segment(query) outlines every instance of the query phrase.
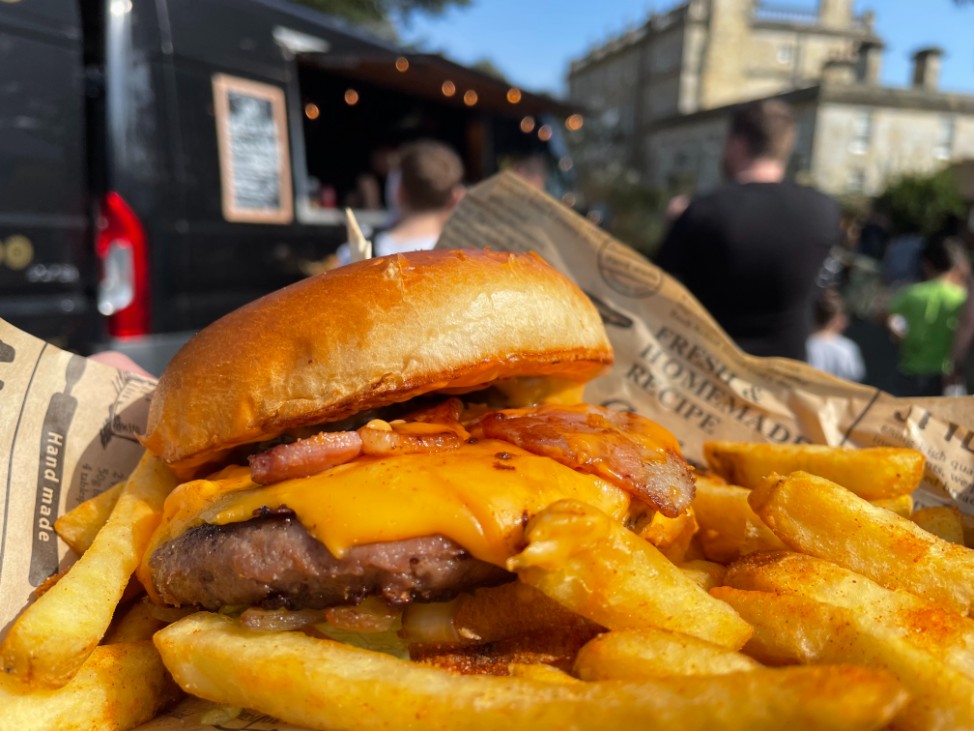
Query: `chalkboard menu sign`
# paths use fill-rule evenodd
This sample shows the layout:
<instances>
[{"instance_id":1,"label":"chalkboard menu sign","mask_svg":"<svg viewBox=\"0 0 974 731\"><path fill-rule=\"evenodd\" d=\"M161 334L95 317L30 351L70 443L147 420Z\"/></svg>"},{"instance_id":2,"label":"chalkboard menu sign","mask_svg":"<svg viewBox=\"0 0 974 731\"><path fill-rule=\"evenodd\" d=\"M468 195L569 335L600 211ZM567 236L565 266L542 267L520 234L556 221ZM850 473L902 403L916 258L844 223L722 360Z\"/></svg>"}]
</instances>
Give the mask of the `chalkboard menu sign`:
<instances>
[{"instance_id":1,"label":"chalkboard menu sign","mask_svg":"<svg viewBox=\"0 0 974 731\"><path fill-rule=\"evenodd\" d=\"M294 217L284 93L279 87L217 73L213 78L214 107L216 120L221 172L222 204L224 218L228 221L266 223L290 223Z\"/></svg>"}]
</instances>

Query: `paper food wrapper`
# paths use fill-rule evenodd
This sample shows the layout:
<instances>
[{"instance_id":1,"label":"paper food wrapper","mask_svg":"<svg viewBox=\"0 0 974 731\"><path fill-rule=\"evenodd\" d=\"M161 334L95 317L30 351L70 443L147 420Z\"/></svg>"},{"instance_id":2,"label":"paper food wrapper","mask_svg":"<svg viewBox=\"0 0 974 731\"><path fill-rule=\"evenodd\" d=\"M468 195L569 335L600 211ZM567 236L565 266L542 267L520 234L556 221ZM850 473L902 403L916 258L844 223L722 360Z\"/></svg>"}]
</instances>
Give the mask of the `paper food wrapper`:
<instances>
[{"instance_id":1,"label":"paper food wrapper","mask_svg":"<svg viewBox=\"0 0 974 731\"><path fill-rule=\"evenodd\" d=\"M689 461L701 463L703 442L716 439L785 443L810 442L853 447L904 446L919 449L927 456L925 479L916 497L923 504L951 504L974 514L974 398L899 400L872 388L843 381L791 360L754 358L739 351L696 300L675 280L583 218L509 174L501 174L471 190L448 222L437 248L481 248L521 252L534 251L575 280L598 307L615 350L615 364L610 373L590 385L586 400L618 409L635 410L662 424L677 436ZM0 478L5 492L0 514L0 634L4 633L40 582L74 560L52 531L55 518L125 477L142 454L135 436L143 427L154 383L60 350L0 321ZM155 731L213 728L199 723L207 705L192 698L144 727ZM277 721L246 713L216 723L226 729L288 729Z\"/></svg>"}]
</instances>

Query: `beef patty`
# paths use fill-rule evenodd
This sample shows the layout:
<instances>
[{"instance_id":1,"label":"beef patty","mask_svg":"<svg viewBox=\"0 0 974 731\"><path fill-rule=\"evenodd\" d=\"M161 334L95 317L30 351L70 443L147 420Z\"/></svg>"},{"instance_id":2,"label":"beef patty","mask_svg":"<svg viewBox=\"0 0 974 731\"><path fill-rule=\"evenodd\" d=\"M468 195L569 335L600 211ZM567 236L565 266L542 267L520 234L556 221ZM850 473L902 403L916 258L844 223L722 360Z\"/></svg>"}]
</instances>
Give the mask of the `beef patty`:
<instances>
[{"instance_id":1,"label":"beef patty","mask_svg":"<svg viewBox=\"0 0 974 731\"><path fill-rule=\"evenodd\" d=\"M350 547L340 559L309 534L290 511L284 510L239 523L197 526L156 550L149 561L156 590L165 603L177 606L193 605L212 610L227 606L258 606L266 608L311 609L353 604L370 595L379 595L391 604L449 599L464 589L498 584L513 578L507 571L472 557L458 544L440 535Z\"/></svg>"}]
</instances>

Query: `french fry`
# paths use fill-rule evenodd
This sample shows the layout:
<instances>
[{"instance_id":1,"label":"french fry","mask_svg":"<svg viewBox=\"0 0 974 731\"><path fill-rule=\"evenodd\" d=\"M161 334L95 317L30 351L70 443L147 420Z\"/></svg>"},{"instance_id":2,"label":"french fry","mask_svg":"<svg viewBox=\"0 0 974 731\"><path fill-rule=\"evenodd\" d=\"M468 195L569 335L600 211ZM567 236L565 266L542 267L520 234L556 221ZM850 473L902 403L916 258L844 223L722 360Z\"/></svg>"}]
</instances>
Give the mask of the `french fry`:
<instances>
[{"instance_id":1,"label":"french fry","mask_svg":"<svg viewBox=\"0 0 974 731\"><path fill-rule=\"evenodd\" d=\"M726 563L753 551L783 549L784 545L753 511L747 500L750 489L709 480L698 480L693 506L700 527L697 535L706 557L713 562Z\"/></svg>"},{"instance_id":2,"label":"french fry","mask_svg":"<svg viewBox=\"0 0 974 731\"><path fill-rule=\"evenodd\" d=\"M0 731L106 731L130 729L152 718L160 710L178 697L179 691L169 676L151 642L123 643L97 647L70 681L59 689L29 689L12 676L0 672Z\"/></svg>"},{"instance_id":3,"label":"french fry","mask_svg":"<svg viewBox=\"0 0 974 731\"><path fill-rule=\"evenodd\" d=\"M727 480L722 476L711 470L703 468L696 468L694 472L694 478L697 485L704 483L715 485L724 485L728 484Z\"/></svg>"},{"instance_id":4,"label":"french fry","mask_svg":"<svg viewBox=\"0 0 974 731\"><path fill-rule=\"evenodd\" d=\"M910 517L918 526L946 541L963 546L965 545L963 525L960 512L957 508L950 506L927 507L914 512Z\"/></svg>"},{"instance_id":5,"label":"french fry","mask_svg":"<svg viewBox=\"0 0 974 731\"><path fill-rule=\"evenodd\" d=\"M705 560L697 559L679 564L679 567L686 577L698 585L706 591L722 584L726 570L726 568L723 564Z\"/></svg>"},{"instance_id":6,"label":"french fry","mask_svg":"<svg viewBox=\"0 0 974 731\"><path fill-rule=\"evenodd\" d=\"M107 521L121 493L125 483L119 482L110 488L83 502L57 519L54 526L59 537L80 557L92 543L97 533Z\"/></svg>"},{"instance_id":7,"label":"french fry","mask_svg":"<svg viewBox=\"0 0 974 731\"><path fill-rule=\"evenodd\" d=\"M675 563L681 562L684 558L691 540L698 530L698 526L693 509L691 508L674 518L669 518L658 512L654 513L651 519L646 525L638 527L635 532L642 538L655 546L668 558Z\"/></svg>"},{"instance_id":8,"label":"french fry","mask_svg":"<svg viewBox=\"0 0 974 731\"><path fill-rule=\"evenodd\" d=\"M584 683L564 683L505 677L463 676L297 633L257 633L242 628L228 617L201 612L169 626L153 638L177 683L200 697L228 705L252 707L287 722L317 729L372 731L426 729L495 730L499 727L545 729L594 729L644 727L649 718L657 728L736 731L787 728L791 731L810 729L878 729L888 722L907 699L904 691L884 672L848 666L814 668L762 669L710 677L678 677L637 682L607 681Z\"/></svg>"},{"instance_id":9,"label":"french fry","mask_svg":"<svg viewBox=\"0 0 974 731\"><path fill-rule=\"evenodd\" d=\"M914 503L912 495L903 495L897 497L870 501L874 506L886 509L905 518L910 518L913 512L914 507Z\"/></svg>"},{"instance_id":10,"label":"french fry","mask_svg":"<svg viewBox=\"0 0 974 731\"><path fill-rule=\"evenodd\" d=\"M509 665L509 670L510 676L534 681L560 683L579 683L581 681L573 676L550 665L538 663L529 664L516 662Z\"/></svg>"},{"instance_id":11,"label":"french fry","mask_svg":"<svg viewBox=\"0 0 974 731\"><path fill-rule=\"evenodd\" d=\"M64 685L79 670L107 630L116 607L159 519L164 499L175 484L175 479L164 463L148 455L143 457L128 480L108 521L89 548L60 581L21 614L11 627L0 649L3 669L31 686L56 687Z\"/></svg>"},{"instance_id":12,"label":"french fry","mask_svg":"<svg viewBox=\"0 0 974 731\"><path fill-rule=\"evenodd\" d=\"M679 675L714 675L751 670L760 667L759 663L745 655L685 634L654 629L619 631L603 633L582 647L575 659L574 673L583 680L638 680Z\"/></svg>"},{"instance_id":13,"label":"french fry","mask_svg":"<svg viewBox=\"0 0 974 731\"><path fill-rule=\"evenodd\" d=\"M912 493L922 480L925 458L919 451L903 448L885 448L850 449L819 445L769 444L717 441L704 443L704 455L709 467L733 484L753 489L768 475L774 472L785 474L795 471L804 471L837 482L866 500L886 499Z\"/></svg>"},{"instance_id":14,"label":"french fry","mask_svg":"<svg viewBox=\"0 0 974 731\"><path fill-rule=\"evenodd\" d=\"M164 627L167 623L158 617L155 606L144 600L135 602L114 620L103 640L103 644L110 644L151 640L153 634Z\"/></svg>"},{"instance_id":15,"label":"french fry","mask_svg":"<svg viewBox=\"0 0 974 731\"><path fill-rule=\"evenodd\" d=\"M854 663L890 671L911 693L909 702L891 724L892 729L939 731L974 728L974 680L946 665L933 655L916 647L885 625L865 621L852 609L824 604L802 596L742 590L729 587L718 587L711 592L733 606L755 627L755 634L744 650L761 661L769 663Z\"/></svg>"},{"instance_id":16,"label":"french fry","mask_svg":"<svg viewBox=\"0 0 974 731\"><path fill-rule=\"evenodd\" d=\"M727 606L715 600L651 545L597 509L579 501L564 500L555 503L533 517L526 528L527 548L509 560L508 566L524 582L535 587L573 611L609 629L634 629L657 627L683 632L738 650L750 635L750 627Z\"/></svg>"},{"instance_id":17,"label":"french fry","mask_svg":"<svg viewBox=\"0 0 974 731\"><path fill-rule=\"evenodd\" d=\"M872 505L846 489L826 479L801 472L794 472L787 476L772 475L750 493L749 501L753 509L784 543L795 550L826 559L871 578L886 587L906 589L932 602L965 614L970 613L974 597L974 550L946 542L924 531L911 521Z\"/></svg>"},{"instance_id":18,"label":"french fry","mask_svg":"<svg viewBox=\"0 0 974 731\"><path fill-rule=\"evenodd\" d=\"M909 643L938 657L946 664L974 679L974 620L934 605L906 591L887 589L859 574L824 560L797 553L778 552L752 555L742 559L730 567L725 577L726 584L739 589L772 592L778 594L794 594L826 604L846 608L856 612L857 621L884 627Z\"/></svg>"},{"instance_id":19,"label":"french fry","mask_svg":"<svg viewBox=\"0 0 974 731\"><path fill-rule=\"evenodd\" d=\"M694 535L689 544L681 563L687 563L693 561L709 561L703 551L699 538L699 530L698 533Z\"/></svg>"}]
</instances>

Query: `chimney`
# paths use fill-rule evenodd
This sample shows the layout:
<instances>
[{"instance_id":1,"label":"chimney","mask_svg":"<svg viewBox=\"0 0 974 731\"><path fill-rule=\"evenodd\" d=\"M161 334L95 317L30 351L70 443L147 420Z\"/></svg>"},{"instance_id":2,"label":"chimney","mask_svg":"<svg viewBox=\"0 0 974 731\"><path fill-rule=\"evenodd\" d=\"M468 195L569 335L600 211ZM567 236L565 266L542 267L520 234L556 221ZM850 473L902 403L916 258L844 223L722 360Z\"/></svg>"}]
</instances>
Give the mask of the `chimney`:
<instances>
[{"instance_id":1,"label":"chimney","mask_svg":"<svg viewBox=\"0 0 974 731\"><path fill-rule=\"evenodd\" d=\"M931 47L918 50L913 56L913 75L912 84L914 88L930 91L935 91L938 86L941 61L943 52L941 48Z\"/></svg>"},{"instance_id":2,"label":"chimney","mask_svg":"<svg viewBox=\"0 0 974 731\"><path fill-rule=\"evenodd\" d=\"M858 82L871 85L876 85L879 79L883 48L883 43L873 40L866 40L861 42L858 48L856 59L856 78Z\"/></svg>"},{"instance_id":3,"label":"chimney","mask_svg":"<svg viewBox=\"0 0 974 731\"><path fill-rule=\"evenodd\" d=\"M849 28L852 24L853 13L852 12L852 0L819 0L818 11L818 19L820 25L836 28Z\"/></svg>"},{"instance_id":4,"label":"chimney","mask_svg":"<svg viewBox=\"0 0 974 731\"><path fill-rule=\"evenodd\" d=\"M856 63L850 59L838 58L833 58L825 62L822 68L822 80L827 83L840 84L849 84L854 83L857 79L857 72Z\"/></svg>"}]
</instances>

